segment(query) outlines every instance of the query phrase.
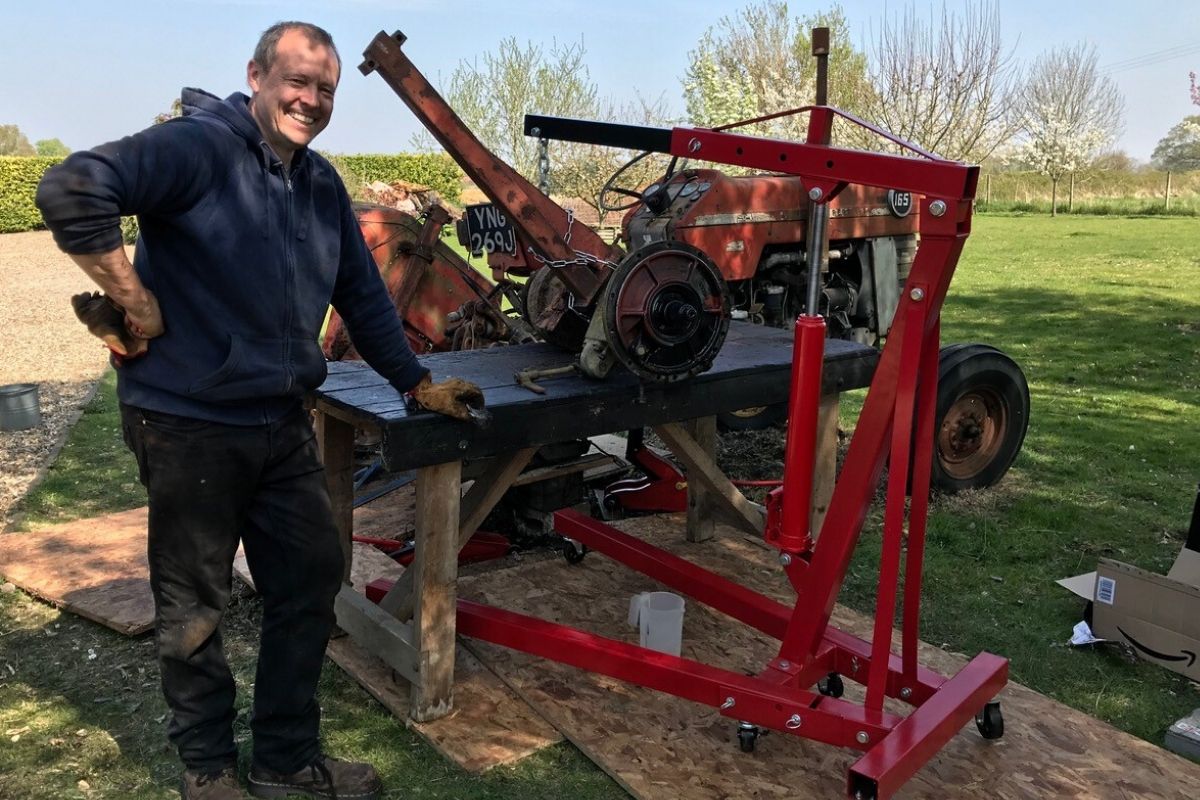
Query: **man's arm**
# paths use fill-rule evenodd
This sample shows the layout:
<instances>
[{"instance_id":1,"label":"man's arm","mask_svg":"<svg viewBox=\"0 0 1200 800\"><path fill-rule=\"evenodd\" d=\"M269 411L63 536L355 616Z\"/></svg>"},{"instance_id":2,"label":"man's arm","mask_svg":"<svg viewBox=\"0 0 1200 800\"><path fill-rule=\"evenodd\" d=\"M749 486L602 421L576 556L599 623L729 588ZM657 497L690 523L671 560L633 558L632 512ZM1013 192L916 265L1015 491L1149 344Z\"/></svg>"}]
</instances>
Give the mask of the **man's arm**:
<instances>
[{"instance_id":1,"label":"man's arm","mask_svg":"<svg viewBox=\"0 0 1200 800\"><path fill-rule=\"evenodd\" d=\"M162 317L156 298L143 284L126 255L123 246L107 252L92 254L71 254L70 256L97 285L104 291L113 302L122 307L125 313L125 322L130 332L139 339L151 339L165 332Z\"/></svg>"}]
</instances>

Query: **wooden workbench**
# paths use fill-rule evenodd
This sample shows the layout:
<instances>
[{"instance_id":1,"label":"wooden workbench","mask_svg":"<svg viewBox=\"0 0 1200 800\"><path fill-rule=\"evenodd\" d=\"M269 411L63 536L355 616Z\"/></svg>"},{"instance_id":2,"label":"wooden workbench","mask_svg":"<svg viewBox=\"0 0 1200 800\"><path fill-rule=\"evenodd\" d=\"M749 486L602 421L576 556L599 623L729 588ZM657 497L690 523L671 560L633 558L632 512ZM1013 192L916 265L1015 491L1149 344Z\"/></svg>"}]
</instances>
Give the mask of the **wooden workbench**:
<instances>
[{"instance_id":1,"label":"wooden workbench","mask_svg":"<svg viewBox=\"0 0 1200 800\"><path fill-rule=\"evenodd\" d=\"M702 375L675 384L644 384L619 367L603 382L575 376L540 381L546 392L540 395L516 385L513 374L528 368L550 369L570 364L574 357L545 343L423 356L436 381L457 376L480 385L494 419L486 430L430 412L409 413L393 387L359 361L331 363L328 378L315 394L318 429L335 516L343 538L349 574L355 428L364 427L379 431L383 464L390 471L417 469L416 550L414 562L379 606L348 587L339 594L336 607L339 626L412 683L411 717L419 721L433 720L451 711L458 552L542 445L641 427L652 427L687 470L689 502L687 536L696 542L712 537L717 517L746 531L762 533L763 509L748 501L717 468L714 462L716 413L786 401L790 379L792 332L735 322L713 367ZM837 399L840 391L867 386L878 358L874 348L830 339L826 351L817 484L814 488L814 515L821 518L831 492L836 453ZM483 461L482 470L465 496L461 493L463 460Z\"/></svg>"}]
</instances>

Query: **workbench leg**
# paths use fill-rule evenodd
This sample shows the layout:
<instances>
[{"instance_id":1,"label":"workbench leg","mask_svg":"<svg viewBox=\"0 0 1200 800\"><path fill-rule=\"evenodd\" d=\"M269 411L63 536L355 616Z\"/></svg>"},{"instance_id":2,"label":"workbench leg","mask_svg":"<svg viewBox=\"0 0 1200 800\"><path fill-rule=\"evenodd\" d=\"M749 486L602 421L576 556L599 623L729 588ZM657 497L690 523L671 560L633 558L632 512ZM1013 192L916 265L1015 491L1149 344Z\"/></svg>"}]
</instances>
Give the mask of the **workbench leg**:
<instances>
[{"instance_id":1,"label":"workbench leg","mask_svg":"<svg viewBox=\"0 0 1200 800\"><path fill-rule=\"evenodd\" d=\"M355 426L318 410L315 414L315 428L318 445L325 470L326 479L334 520L341 539L344 558L343 580L348 583L350 579L352 562L352 519L354 492L354 454Z\"/></svg>"},{"instance_id":2,"label":"workbench leg","mask_svg":"<svg viewBox=\"0 0 1200 800\"><path fill-rule=\"evenodd\" d=\"M709 540L715 536L716 522L716 509L711 494L704 486L702 482L689 475L687 486L688 506L686 528L686 541L699 542ZM716 416L708 416L685 421L682 426L709 458L715 461L716 445Z\"/></svg>"},{"instance_id":3,"label":"workbench leg","mask_svg":"<svg viewBox=\"0 0 1200 800\"><path fill-rule=\"evenodd\" d=\"M455 649L457 561L461 483L461 463L454 461L419 469L416 483L415 557L411 567L416 591L413 633L419 678L412 686L410 715L418 722L430 721L446 715L451 711Z\"/></svg>"},{"instance_id":4,"label":"workbench leg","mask_svg":"<svg viewBox=\"0 0 1200 800\"><path fill-rule=\"evenodd\" d=\"M814 539L818 536L830 504L836 480L837 462L839 408L839 393L835 392L821 396L819 409L811 505L811 533Z\"/></svg>"}]
</instances>

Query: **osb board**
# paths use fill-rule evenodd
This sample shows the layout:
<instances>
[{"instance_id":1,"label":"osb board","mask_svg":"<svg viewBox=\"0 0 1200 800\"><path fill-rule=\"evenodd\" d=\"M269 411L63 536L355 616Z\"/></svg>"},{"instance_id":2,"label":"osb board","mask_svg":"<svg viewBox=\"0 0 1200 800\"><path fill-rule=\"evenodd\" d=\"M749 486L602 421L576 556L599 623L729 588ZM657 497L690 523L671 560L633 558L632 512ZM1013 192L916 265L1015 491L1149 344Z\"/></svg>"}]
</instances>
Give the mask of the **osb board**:
<instances>
[{"instance_id":1,"label":"osb board","mask_svg":"<svg viewBox=\"0 0 1200 800\"><path fill-rule=\"evenodd\" d=\"M734 739L735 724L707 707L470 639L469 648L634 796L656 800L743 797L797 799L843 797L847 770L857 753L777 733L762 738L753 754L740 753ZM927 799L962 798L1173 798L1191 800L1200 781L1199 766L1018 685L1012 684L1001 694L1007 733L1000 741L985 742L970 723L907 784L898 797ZM636 634L625 622L631 594L657 588L654 582L594 553L574 568L559 560L460 579L460 595L576 627L636 644ZM772 553L724 528L719 538L698 545L683 541L683 516L635 519L621 525L651 542L787 603L791 594ZM689 600L685 616L683 656L737 671L756 672L777 650L777 642ZM922 663L944 673L954 673L966 660L926 645L921 648ZM833 618L838 627L869 638L871 619L839 608ZM847 680L847 697L861 697L857 685Z\"/></svg>"},{"instance_id":2,"label":"osb board","mask_svg":"<svg viewBox=\"0 0 1200 800\"><path fill-rule=\"evenodd\" d=\"M410 687L403 679L394 679L390 667L354 644L349 636L331 641L327 652L329 657L383 705L426 739L441 753L467 771L478 773L499 765L513 763L543 748L562 741L562 735L462 646L457 646L453 696L454 710L449 716L427 723L416 723L409 719Z\"/></svg>"},{"instance_id":3,"label":"osb board","mask_svg":"<svg viewBox=\"0 0 1200 800\"><path fill-rule=\"evenodd\" d=\"M0 575L35 596L127 635L137 635L153 628L154 606L148 579L146 534L147 508L143 508L49 527L30 533L7 534L0 537Z\"/></svg>"}]
</instances>

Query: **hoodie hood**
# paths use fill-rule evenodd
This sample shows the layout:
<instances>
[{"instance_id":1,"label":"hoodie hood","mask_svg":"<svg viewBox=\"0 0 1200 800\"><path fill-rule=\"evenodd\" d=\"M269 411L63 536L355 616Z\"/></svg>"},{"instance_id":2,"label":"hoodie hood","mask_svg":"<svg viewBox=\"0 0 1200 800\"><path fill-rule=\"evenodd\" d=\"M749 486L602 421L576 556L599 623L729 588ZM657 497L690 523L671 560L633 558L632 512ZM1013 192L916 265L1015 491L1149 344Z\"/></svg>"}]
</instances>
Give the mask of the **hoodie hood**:
<instances>
[{"instance_id":1,"label":"hoodie hood","mask_svg":"<svg viewBox=\"0 0 1200 800\"><path fill-rule=\"evenodd\" d=\"M194 88L184 88L181 92L181 103L184 116L196 116L213 115L221 120L240 136L254 145L263 143L263 137L249 110L249 97L240 92L235 92L223 100L203 90Z\"/></svg>"}]
</instances>

